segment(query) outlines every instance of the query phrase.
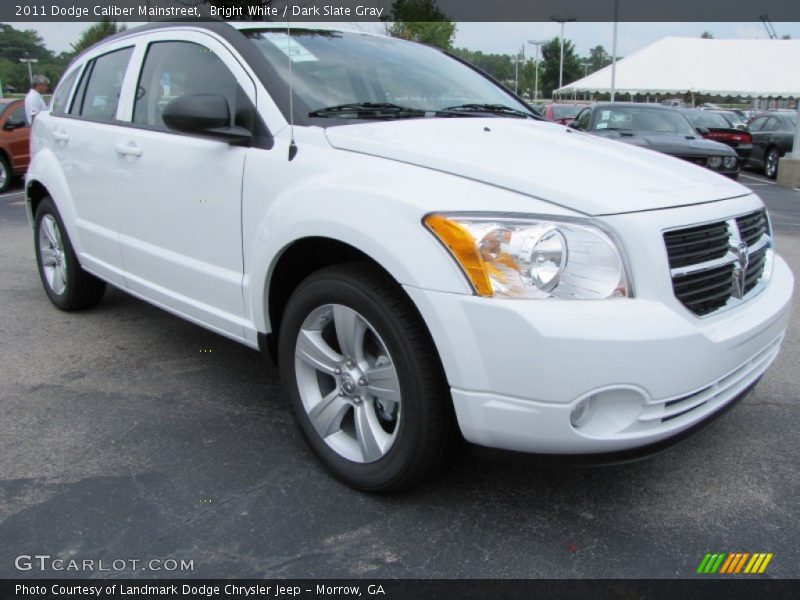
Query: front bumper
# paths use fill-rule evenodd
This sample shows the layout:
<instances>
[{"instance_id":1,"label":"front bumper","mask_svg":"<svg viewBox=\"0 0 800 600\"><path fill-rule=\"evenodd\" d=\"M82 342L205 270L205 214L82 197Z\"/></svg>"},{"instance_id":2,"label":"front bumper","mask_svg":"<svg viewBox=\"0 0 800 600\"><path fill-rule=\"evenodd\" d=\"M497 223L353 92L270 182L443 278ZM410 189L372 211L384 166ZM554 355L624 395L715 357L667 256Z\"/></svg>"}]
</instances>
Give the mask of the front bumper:
<instances>
[{"instance_id":1,"label":"front bumper","mask_svg":"<svg viewBox=\"0 0 800 600\"><path fill-rule=\"evenodd\" d=\"M776 255L772 279L763 292L740 307L710 319L699 319L670 303L642 298L601 301L527 301L492 299L406 288L429 326L444 365L461 431L468 441L489 448L545 454L582 454L615 452L656 443L690 429L724 407L756 381L777 356L790 313L794 278L785 262ZM595 397L593 414L586 425L575 429L569 419L577 404L590 396Z\"/></svg>"}]
</instances>

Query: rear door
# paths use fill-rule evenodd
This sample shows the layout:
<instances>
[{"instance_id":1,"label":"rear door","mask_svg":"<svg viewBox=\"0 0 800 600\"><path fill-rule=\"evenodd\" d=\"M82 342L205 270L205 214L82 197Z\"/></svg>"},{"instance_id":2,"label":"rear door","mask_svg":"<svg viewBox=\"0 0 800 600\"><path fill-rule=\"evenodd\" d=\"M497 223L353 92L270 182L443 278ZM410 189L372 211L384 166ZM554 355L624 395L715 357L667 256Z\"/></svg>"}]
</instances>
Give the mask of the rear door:
<instances>
[{"instance_id":1,"label":"rear door","mask_svg":"<svg viewBox=\"0 0 800 600\"><path fill-rule=\"evenodd\" d=\"M117 240L119 225L119 199L118 190L128 184L114 163L113 149L119 126L117 114L122 99L121 95L135 48L131 41L127 45L118 43L87 62L69 108L62 116L53 111L49 146L57 156L65 176L76 212L75 223L80 242L82 266L116 285L123 285L122 262Z\"/></svg>"},{"instance_id":2,"label":"rear door","mask_svg":"<svg viewBox=\"0 0 800 600\"><path fill-rule=\"evenodd\" d=\"M752 139L753 147L750 157L750 161L756 164L756 166L762 166L763 164L766 147L766 143L768 139L768 134L765 130L765 126L772 117L768 116L762 116L753 120L748 127Z\"/></svg>"},{"instance_id":3,"label":"rear door","mask_svg":"<svg viewBox=\"0 0 800 600\"><path fill-rule=\"evenodd\" d=\"M126 285L131 291L228 335L241 339L244 330L243 275L241 207L242 179L248 148L234 146L221 141L172 132L163 123L162 112L171 100L189 94L217 94L225 97L236 120L252 118L255 112L256 87L235 56L217 40L204 33L174 30L149 36L130 114L126 116L127 126L115 139L113 160L119 179L126 183L116 191L121 207L120 247L126 270Z\"/></svg>"}]
</instances>

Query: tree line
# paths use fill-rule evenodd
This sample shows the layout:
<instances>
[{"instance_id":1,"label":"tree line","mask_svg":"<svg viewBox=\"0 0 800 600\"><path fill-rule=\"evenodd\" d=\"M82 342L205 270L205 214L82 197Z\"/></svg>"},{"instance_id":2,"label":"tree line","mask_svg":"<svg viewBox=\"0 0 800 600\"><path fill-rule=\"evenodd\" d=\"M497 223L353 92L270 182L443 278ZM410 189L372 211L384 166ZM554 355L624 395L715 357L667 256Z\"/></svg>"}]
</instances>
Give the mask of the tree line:
<instances>
[{"instance_id":1,"label":"tree line","mask_svg":"<svg viewBox=\"0 0 800 600\"><path fill-rule=\"evenodd\" d=\"M27 65L20 59L35 59L35 63L31 64L31 69L34 74L43 74L51 80L51 84L55 86L69 62L81 51L108 36L123 30L125 26L106 20L94 24L88 27L71 46L69 51L55 53L46 47L42 38L35 30L19 30L6 23L0 23L0 80L4 92L26 92L29 88L29 74Z\"/></svg>"}]
</instances>

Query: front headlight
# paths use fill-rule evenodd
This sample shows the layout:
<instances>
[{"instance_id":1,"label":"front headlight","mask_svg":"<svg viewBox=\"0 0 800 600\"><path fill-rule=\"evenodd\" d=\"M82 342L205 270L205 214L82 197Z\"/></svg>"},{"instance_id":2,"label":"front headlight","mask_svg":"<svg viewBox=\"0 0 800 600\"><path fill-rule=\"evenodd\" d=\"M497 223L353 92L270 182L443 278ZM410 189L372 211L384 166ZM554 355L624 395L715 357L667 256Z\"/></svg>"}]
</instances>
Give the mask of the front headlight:
<instances>
[{"instance_id":1,"label":"front headlight","mask_svg":"<svg viewBox=\"0 0 800 600\"><path fill-rule=\"evenodd\" d=\"M737 165L737 158L735 157L725 157L723 160L723 164L726 169L734 169Z\"/></svg>"},{"instance_id":2,"label":"front headlight","mask_svg":"<svg viewBox=\"0 0 800 600\"><path fill-rule=\"evenodd\" d=\"M722 157L718 156L712 156L708 158L708 163L707 163L710 168L719 169L722 165L723 161Z\"/></svg>"},{"instance_id":3,"label":"front headlight","mask_svg":"<svg viewBox=\"0 0 800 600\"><path fill-rule=\"evenodd\" d=\"M459 214L431 214L423 222L449 250L479 295L531 299L557 298L582 300L632 296L621 251L609 235L597 226L581 221L529 218L505 215Z\"/></svg>"}]
</instances>

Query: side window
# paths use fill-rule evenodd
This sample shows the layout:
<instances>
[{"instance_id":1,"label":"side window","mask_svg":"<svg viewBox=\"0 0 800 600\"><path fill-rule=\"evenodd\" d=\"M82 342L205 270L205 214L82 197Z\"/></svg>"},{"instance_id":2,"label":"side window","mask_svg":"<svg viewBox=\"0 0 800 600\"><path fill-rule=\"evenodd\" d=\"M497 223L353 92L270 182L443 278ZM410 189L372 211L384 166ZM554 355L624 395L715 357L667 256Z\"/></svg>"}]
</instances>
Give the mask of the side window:
<instances>
[{"instance_id":1,"label":"side window","mask_svg":"<svg viewBox=\"0 0 800 600\"><path fill-rule=\"evenodd\" d=\"M762 131L767 132L775 131L778 127L778 120L774 117L770 117L766 122L763 127Z\"/></svg>"},{"instance_id":2,"label":"side window","mask_svg":"<svg viewBox=\"0 0 800 600\"><path fill-rule=\"evenodd\" d=\"M132 47L109 53L96 58L85 71L71 109L70 114L76 115L90 119L110 122L115 120L118 103L126 70L133 51Z\"/></svg>"},{"instance_id":3,"label":"side window","mask_svg":"<svg viewBox=\"0 0 800 600\"><path fill-rule=\"evenodd\" d=\"M763 117L762 118L758 118L752 121L748 127L748 131L752 132L756 132L761 131L767 119Z\"/></svg>"},{"instance_id":4,"label":"side window","mask_svg":"<svg viewBox=\"0 0 800 600\"><path fill-rule=\"evenodd\" d=\"M578 127L582 130L588 130L591 116L591 109L584 109L578 117L577 119L578 123Z\"/></svg>"},{"instance_id":5,"label":"side window","mask_svg":"<svg viewBox=\"0 0 800 600\"><path fill-rule=\"evenodd\" d=\"M78 74L80 72L80 68L76 68L64 78L60 82L53 96L51 108L51 114L56 115L62 115L66 112L68 100Z\"/></svg>"},{"instance_id":6,"label":"side window","mask_svg":"<svg viewBox=\"0 0 800 600\"><path fill-rule=\"evenodd\" d=\"M237 83L236 78L218 56L207 48L195 43L174 41L175 42L153 42L148 49L139 80L133 114L133 122L140 125L167 131L162 116L165 106L173 99L190 94L214 94L223 95L227 100L233 116L237 124L248 118L241 113L252 110L252 106Z\"/></svg>"}]
</instances>

